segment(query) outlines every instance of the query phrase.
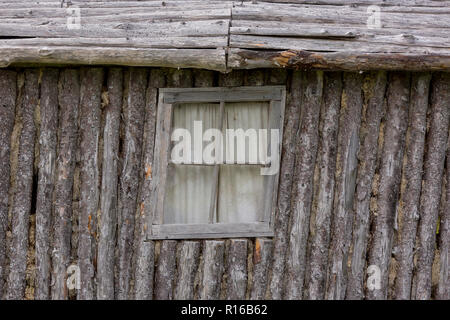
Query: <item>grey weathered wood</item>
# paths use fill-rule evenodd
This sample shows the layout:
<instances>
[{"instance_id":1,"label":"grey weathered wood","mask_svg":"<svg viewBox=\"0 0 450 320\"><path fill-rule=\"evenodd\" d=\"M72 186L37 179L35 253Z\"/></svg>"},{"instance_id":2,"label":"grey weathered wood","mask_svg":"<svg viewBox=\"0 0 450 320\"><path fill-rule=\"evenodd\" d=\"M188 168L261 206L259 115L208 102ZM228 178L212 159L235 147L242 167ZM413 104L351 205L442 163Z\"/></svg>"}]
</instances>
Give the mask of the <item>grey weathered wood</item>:
<instances>
[{"instance_id":1,"label":"grey weathered wood","mask_svg":"<svg viewBox=\"0 0 450 320\"><path fill-rule=\"evenodd\" d=\"M4 278L6 274L6 251L7 247L6 240L6 234L8 227L8 207L10 180L10 161L11 137L14 125L17 88L17 75L15 71L5 70L0 70L0 95L2 98L2 106L0 109L0 117L2 120L2 126L0 126L0 145L1 149L0 156L0 175L3 179L0 179L0 298L3 297L3 293L5 288Z\"/></svg>"},{"instance_id":2,"label":"grey weathered wood","mask_svg":"<svg viewBox=\"0 0 450 320\"><path fill-rule=\"evenodd\" d=\"M447 167L446 176L446 199L442 206L442 213L440 219L440 265L438 287L436 294L436 299L445 300L450 300L450 272L449 268L450 244L450 174L450 134L449 136L449 141L447 147L447 159L446 163Z\"/></svg>"},{"instance_id":3,"label":"grey weathered wood","mask_svg":"<svg viewBox=\"0 0 450 320\"><path fill-rule=\"evenodd\" d=\"M66 283L67 273L67 269L70 263L71 234L72 226L72 197L75 163L75 154L77 149L78 127L77 123L80 95L79 72L74 69L65 69L60 72L58 99L59 103L59 117L58 140L56 167L56 178L54 194L54 205L53 209L54 215L52 228L54 233L52 244L52 276L51 295L53 300L63 300L68 298L68 291Z\"/></svg>"},{"instance_id":4,"label":"grey weathered wood","mask_svg":"<svg viewBox=\"0 0 450 320\"><path fill-rule=\"evenodd\" d=\"M346 298L352 300L362 299L364 296L364 279L366 267L366 257L370 223L370 204L372 185L376 167L378 144L380 125L384 110L384 101L387 79L387 74L382 70L371 75L371 84L367 91L364 91L365 98L368 99L365 115L362 122L360 134L361 146L358 157L360 162L357 175L355 203L354 201L355 219L353 229L351 267L348 273L348 280Z\"/></svg>"},{"instance_id":5,"label":"grey weathered wood","mask_svg":"<svg viewBox=\"0 0 450 320\"><path fill-rule=\"evenodd\" d=\"M230 241L226 263L227 287L227 293L226 298L229 300L244 300L246 292L247 286L247 257L248 239L231 239Z\"/></svg>"},{"instance_id":6,"label":"grey weathered wood","mask_svg":"<svg viewBox=\"0 0 450 320\"><path fill-rule=\"evenodd\" d=\"M288 230L291 200L291 191L293 180L293 174L295 161L296 133L299 125L302 90L302 75L299 71L295 71L292 76L290 90L287 96L287 104L282 147L280 178L280 182L278 192L278 202L274 225L275 236L273 258L272 273L270 281L270 293L272 299L281 299L283 292L283 283L286 254L288 242Z\"/></svg>"},{"instance_id":7,"label":"grey weathered wood","mask_svg":"<svg viewBox=\"0 0 450 320\"><path fill-rule=\"evenodd\" d=\"M155 279L155 291L154 295L155 299L160 300L169 300L173 298L173 293L175 280L176 260L176 251L177 241L171 240L161 241L159 258L157 263Z\"/></svg>"},{"instance_id":8,"label":"grey weathered wood","mask_svg":"<svg viewBox=\"0 0 450 320\"><path fill-rule=\"evenodd\" d=\"M141 201L139 221L139 233L135 274L134 295L134 299L145 300L152 299L153 291L154 263L155 259L155 245L153 241L146 241L152 221L152 212L151 208L154 204L151 202L152 192L151 185L153 177L154 151L155 141L158 88L165 86L165 75L161 69L155 69L150 71L149 83L146 96L146 106L144 130L144 152L142 165L144 174L141 178L143 180L141 188Z\"/></svg>"},{"instance_id":9,"label":"grey weathered wood","mask_svg":"<svg viewBox=\"0 0 450 320\"><path fill-rule=\"evenodd\" d=\"M97 263L97 299L102 300L106 299L110 300L114 299L114 264L116 237L118 202L118 168L119 136L120 120L122 103L123 75L122 69L116 68L109 68L107 76L107 100L102 102L105 103L104 108L103 147L102 172L100 202L100 211L98 244Z\"/></svg>"},{"instance_id":10,"label":"grey weathered wood","mask_svg":"<svg viewBox=\"0 0 450 320\"><path fill-rule=\"evenodd\" d=\"M136 213L142 153L142 142L144 126L145 96L147 85L147 69L131 68L125 82L127 92L128 96L126 97L127 103L124 110L125 124L125 137L123 143L123 150L122 170L120 180L119 198L118 243L118 269L117 298L123 300L129 298L130 280L132 272L131 259L133 255L134 245L135 213Z\"/></svg>"},{"instance_id":11,"label":"grey weathered wood","mask_svg":"<svg viewBox=\"0 0 450 320\"><path fill-rule=\"evenodd\" d=\"M396 218L396 208L400 186L402 161L407 125L407 120L410 97L410 75L407 73L392 73L390 76L390 82L387 95L387 106L386 125L384 133L384 138L382 150L380 170L380 178L377 203L377 215L374 222L374 227L372 245L369 252L368 266L373 265L380 269L380 288L374 287L368 288L365 296L369 299L387 299L389 268L391 259L394 228L394 222Z\"/></svg>"},{"instance_id":12,"label":"grey weathered wood","mask_svg":"<svg viewBox=\"0 0 450 320\"><path fill-rule=\"evenodd\" d=\"M297 135L296 158L291 204L291 213L289 237L289 245L287 253L287 257L285 277L285 291L284 298L289 299L301 299L303 293L304 279L306 267L306 244L308 237L312 198L313 180L314 169L318 145L318 138L319 112L323 94L323 72L319 71L305 73L305 81L302 100L303 106L302 117L300 127Z\"/></svg>"},{"instance_id":13,"label":"grey weathered wood","mask_svg":"<svg viewBox=\"0 0 450 320\"><path fill-rule=\"evenodd\" d=\"M404 192L401 196L401 206L402 217L398 255L399 267L396 279L395 288L395 299L409 300L411 293L412 277L414 258L413 260L417 228L419 217L419 202L422 184L422 177L423 161L426 126L426 117L428 106L429 87L431 74L417 74L412 77L410 110L409 113L409 125L406 138L406 163L404 173L404 177L406 184Z\"/></svg>"},{"instance_id":14,"label":"grey weathered wood","mask_svg":"<svg viewBox=\"0 0 450 320\"><path fill-rule=\"evenodd\" d=\"M431 281L432 267L436 243L436 232L439 207L441 196L441 187L449 129L450 110L449 106L450 100L450 75L443 73L438 73L432 81L431 104L431 115L429 131L427 133L427 148L424 161L423 186L420 201L420 218L417 237L418 237L417 267L415 276L417 286L415 298L419 300L428 300L431 296Z\"/></svg>"},{"instance_id":15,"label":"grey weathered wood","mask_svg":"<svg viewBox=\"0 0 450 320\"><path fill-rule=\"evenodd\" d=\"M315 227L314 234L311 235L310 271L307 275L306 281L308 285L307 298L312 300L323 299L325 295L328 257L328 252L330 237L331 218L333 210L333 202L335 179L338 128L342 89L342 73L333 73L325 75L324 82L324 96L321 108L320 131L320 135L317 166L319 169L319 174L317 200L317 208L315 208Z\"/></svg>"},{"instance_id":16,"label":"grey weathered wood","mask_svg":"<svg viewBox=\"0 0 450 320\"><path fill-rule=\"evenodd\" d=\"M78 223L79 227L78 264L80 271L80 289L77 296L78 300L92 300L96 295L96 285L95 281L96 271L97 249L97 215L99 208L99 146L101 114L101 96L104 74L103 69L97 68L84 68L81 71L80 83L81 81L80 96L80 135L81 169L80 178L81 182L80 191L80 211Z\"/></svg>"},{"instance_id":17,"label":"grey weathered wood","mask_svg":"<svg viewBox=\"0 0 450 320\"><path fill-rule=\"evenodd\" d=\"M180 245L179 256L177 266L178 267L177 278L174 295L174 299L179 300L192 300L194 297L194 282L197 270L199 263L200 249L201 243L198 241L183 241Z\"/></svg>"},{"instance_id":18,"label":"grey weathered wood","mask_svg":"<svg viewBox=\"0 0 450 320\"><path fill-rule=\"evenodd\" d=\"M25 291L25 276L27 258L29 225L29 218L31 209L33 178L34 152L36 129L34 114L38 105L39 93L39 69L29 69L25 71L25 83L22 104L22 128L20 136L18 161L16 179L16 189L14 193L13 205L12 230L12 241L10 251L9 271L6 295L6 299L22 299Z\"/></svg>"},{"instance_id":19,"label":"grey weathered wood","mask_svg":"<svg viewBox=\"0 0 450 320\"><path fill-rule=\"evenodd\" d=\"M203 300L215 300L219 299L222 279L224 268L224 258L225 242L218 240L208 240L204 242L203 259L203 277L199 288L198 299Z\"/></svg>"},{"instance_id":20,"label":"grey weathered wood","mask_svg":"<svg viewBox=\"0 0 450 320\"><path fill-rule=\"evenodd\" d=\"M345 294L347 283L347 263L352 235L352 229L354 216L353 205L356 184L357 166L357 155L359 148L359 134L362 110L362 78L361 74L353 73L344 73L343 82L343 88L341 110L339 122L339 129L337 150L338 154L336 165L337 170L333 209L331 233L330 254L328 265L328 276L326 297L330 300L341 300L345 298Z\"/></svg>"},{"instance_id":21,"label":"grey weathered wood","mask_svg":"<svg viewBox=\"0 0 450 320\"><path fill-rule=\"evenodd\" d=\"M255 241L253 257L253 269L252 286L250 296L250 300L264 300L266 297L266 293L269 275L270 266L272 258L273 247L273 243L272 239L258 238Z\"/></svg>"},{"instance_id":22,"label":"grey weathered wood","mask_svg":"<svg viewBox=\"0 0 450 320\"><path fill-rule=\"evenodd\" d=\"M50 269L51 265L50 256L50 243L52 211L52 204L55 181L55 171L57 138L56 133L58 129L58 87L59 69L44 69L41 81L40 112L41 125L40 125L39 148L39 173L37 190L36 209L36 283L35 300L47 300L50 296Z\"/></svg>"}]
</instances>

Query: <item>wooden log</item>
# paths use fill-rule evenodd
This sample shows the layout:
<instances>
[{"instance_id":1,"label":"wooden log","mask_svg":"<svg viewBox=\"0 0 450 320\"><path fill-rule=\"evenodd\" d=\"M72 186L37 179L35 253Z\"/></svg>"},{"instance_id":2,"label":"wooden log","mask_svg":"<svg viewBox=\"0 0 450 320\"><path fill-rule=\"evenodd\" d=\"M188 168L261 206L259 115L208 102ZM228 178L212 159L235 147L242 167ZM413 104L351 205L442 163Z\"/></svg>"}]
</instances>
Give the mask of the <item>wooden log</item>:
<instances>
[{"instance_id":1,"label":"wooden log","mask_svg":"<svg viewBox=\"0 0 450 320\"><path fill-rule=\"evenodd\" d=\"M366 298L371 299L387 299L389 268L391 258L394 227L394 221L396 217L396 206L399 192L401 176L401 171L406 130L409 105L410 91L410 75L407 73L392 73L390 76L390 83L387 96L387 106L386 125L384 135L384 140L381 158L380 173L380 180L377 203L377 215L374 222L374 227L372 245L369 252L369 257L368 266L375 266L375 270L379 271L380 279L379 283L373 286L369 287L366 293Z\"/></svg>"},{"instance_id":2,"label":"wooden log","mask_svg":"<svg viewBox=\"0 0 450 320\"><path fill-rule=\"evenodd\" d=\"M52 209L52 202L55 183L55 171L57 139L56 133L58 129L58 87L59 69L44 69L42 75L41 83L40 112L41 123L40 127L39 148L39 173L37 190L36 209L36 283L35 300L47 300L50 296L50 269L51 265L50 256L50 237L52 233L51 229Z\"/></svg>"},{"instance_id":3,"label":"wooden log","mask_svg":"<svg viewBox=\"0 0 450 320\"><path fill-rule=\"evenodd\" d=\"M137 202L142 153L142 142L144 126L145 98L145 94L147 86L147 69L130 68L126 82L127 98L127 104L124 111L125 115L125 136L123 144L123 165L120 179L119 200L118 255L118 268L119 272L116 293L118 299L123 300L128 299L129 295L131 272L132 268L131 263L134 247L134 238L135 216L137 206Z\"/></svg>"},{"instance_id":4,"label":"wooden log","mask_svg":"<svg viewBox=\"0 0 450 320\"><path fill-rule=\"evenodd\" d=\"M118 199L118 192L117 188L118 180L119 131L120 125L123 89L123 71L119 68L109 68L107 78L107 98L103 100L105 112L104 118L103 139L102 180L101 186L99 232L97 261L97 299L102 300L110 300L114 299L114 265L117 223Z\"/></svg>"},{"instance_id":5,"label":"wooden log","mask_svg":"<svg viewBox=\"0 0 450 320\"><path fill-rule=\"evenodd\" d=\"M59 116L58 143L56 165L56 178L54 194L54 207L53 230L54 234L52 252L52 278L51 295L53 300L63 300L68 298L68 291L66 283L67 273L67 269L70 263L71 232L72 228L72 194L75 163L75 154L77 149L78 129L78 114L80 95L79 72L74 69L64 69L60 73L58 99L59 103Z\"/></svg>"},{"instance_id":6,"label":"wooden log","mask_svg":"<svg viewBox=\"0 0 450 320\"><path fill-rule=\"evenodd\" d=\"M179 256L179 260L177 264L178 268L178 275L176 284L175 288L174 299L179 300L192 300L194 297L194 282L197 270L199 264L200 248L200 242L196 241L182 241Z\"/></svg>"},{"instance_id":7,"label":"wooden log","mask_svg":"<svg viewBox=\"0 0 450 320\"><path fill-rule=\"evenodd\" d=\"M228 251L227 259L226 263L227 285L227 293L226 298L229 300L244 300L245 298L247 286L247 257L248 239L231 239Z\"/></svg>"},{"instance_id":8,"label":"wooden log","mask_svg":"<svg viewBox=\"0 0 450 320\"><path fill-rule=\"evenodd\" d=\"M342 89L342 73L331 73L325 75L324 84L324 99L321 108L320 130L321 134L319 144L317 166L319 169L319 175L317 199L317 206L315 214L315 231L311 241L310 268L309 274L307 274L307 281L308 285L307 296L310 300L324 299L326 287L326 280L331 221L335 180L336 159L337 147L337 137Z\"/></svg>"},{"instance_id":9,"label":"wooden log","mask_svg":"<svg viewBox=\"0 0 450 320\"><path fill-rule=\"evenodd\" d=\"M384 100L386 88L387 78L386 72L380 71L375 73L371 80L372 84L364 95L370 97L365 108L365 114L360 134L361 146L358 157L360 161L358 168L356 187L356 192L354 204L355 216L353 231L351 266L348 275L348 279L346 299L355 300L361 300L364 296L364 280L368 239L370 223L370 204L372 185L373 180L377 163L377 155L380 126L381 121L384 111Z\"/></svg>"},{"instance_id":10,"label":"wooden log","mask_svg":"<svg viewBox=\"0 0 450 320\"><path fill-rule=\"evenodd\" d=\"M289 299L302 299L306 264L306 249L309 232L309 226L312 200L313 178L315 164L318 145L318 131L320 110L320 106L322 102L323 88L323 72L318 71L305 73L305 85L302 99L303 105L302 118L300 128L297 135L296 158L292 199L291 204L292 211L291 218L291 225L289 235L289 246L286 266L285 283L286 288L284 298Z\"/></svg>"},{"instance_id":11,"label":"wooden log","mask_svg":"<svg viewBox=\"0 0 450 320\"><path fill-rule=\"evenodd\" d=\"M156 270L155 281L155 300L171 300L173 296L173 292L175 280L176 260L176 254L173 254L176 252L177 240L166 240L161 242L160 252L157 266Z\"/></svg>"},{"instance_id":12,"label":"wooden log","mask_svg":"<svg viewBox=\"0 0 450 320\"><path fill-rule=\"evenodd\" d=\"M409 115L409 126L406 138L406 161L404 173L405 183L406 183L404 192L401 196L401 200L400 204L401 208L402 216L398 254L399 268L397 274L395 285L395 299L409 300L411 296L411 292L414 250L419 216L419 202L422 184L422 174L426 127L426 117L428 106L429 87L431 74L417 74L412 77L411 95L411 99Z\"/></svg>"},{"instance_id":13,"label":"wooden log","mask_svg":"<svg viewBox=\"0 0 450 320\"><path fill-rule=\"evenodd\" d=\"M5 288L6 262L6 251L7 247L6 240L6 234L8 227L8 209L10 178L10 161L11 137L14 125L17 88L17 76L16 72L8 70L0 70L0 95L2 98L2 106L0 109L0 117L2 120L2 126L0 126L0 175L3 179L0 179L0 300L3 295Z\"/></svg>"},{"instance_id":14,"label":"wooden log","mask_svg":"<svg viewBox=\"0 0 450 320\"><path fill-rule=\"evenodd\" d=\"M253 270L252 287L250 295L250 300L264 300L266 297L266 295L270 265L272 258L273 247L273 243L272 239L256 238L255 243L253 257Z\"/></svg>"},{"instance_id":15,"label":"wooden log","mask_svg":"<svg viewBox=\"0 0 450 320\"><path fill-rule=\"evenodd\" d=\"M449 264L450 248L450 168L450 134L449 139L447 147L446 176L446 199L442 206L442 211L440 219L440 267L439 276L438 287L436 295L436 299L443 300L450 300L450 268Z\"/></svg>"},{"instance_id":16,"label":"wooden log","mask_svg":"<svg viewBox=\"0 0 450 320\"><path fill-rule=\"evenodd\" d=\"M220 240L206 240L204 243L204 248L203 257L204 261L203 268L203 276L199 290L199 295L198 299L203 300L215 300L219 299L223 272L224 270L224 258L225 242Z\"/></svg>"},{"instance_id":17,"label":"wooden log","mask_svg":"<svg viewBox=\"0 0 450 320\"><path fill-rule=\"evenodd\" d=\"M339 71L397 70L412 71L450 70L450 56L446 54L429 54L425 55L418 53L358 53L353 51L349 52L335 52L327 53L298 50L274 51L254 50L230 48L229 51L227 64L229 68L238 69L265 68L278 68L317 69Z\"/></svg>"},{"instance_id":18,"label":"wooden log","mask_svg":"<svg viewBox=\"0 0 450 320\"><path fill-rule=\"evenodd\" d=\"M284 127L283 134L280 176L277 205L274 227L275 236L274 237L274 246L272 268L272 273L270 281L270 292L271 298L277 300L282 299L283 293L283 282L287 248L289 239L288 234L291 200L291 192L293 181L293 174L296 155L295 153L296 145L296 133L298 129L300 116L302 92L302 74L298 71L293 71L292 78L290 84L290 90L287 96Z\"/></svg>"},{"instance_id":19,"label":"wooden log","mask_svg":"<svg viewBox=\"0 0 450 320\"><path fill-rule=\"evenodd\" d=\"M10 252L10 262L7 286L6 298L12 300L22 299L25 292L25 285L27 254L28 249L29 219L31 207L33 179L34 153L36 127L34 118L39 98L39 69L29 69L25 71L25 82L24 93L22 103L22 128L20 136L16 181L16 188L14 195L12 214L12 240Z\"/></svg>"},{"instance_id":20,"label":"wooden log","mask_svg":"<svg viewBox=\"0 0 450 320\"><path fill-rule=\"evenodd\" d=\"M345 294L347 283L347 263L352 235L352 229L354 216L353 205L355 191L357 170L357 155L359 148L359 134L361 121L362 107L362 92L361 88L363 77L358 73L344 73L342 97L337 150L338 154L336 164L336 184L334 197L331 236L330 251L330 256L328 264L328 276L326 297L330 300L341 300L345 298Z\"/></svg>"},{"instance_id":21,"label":"wooden log","mask_svg":"<svg viewBox=\"0 0 450 320\"><path fill-rule=\"evenodd\" d=\"M144 148L143 169L141 169L143 173L141 191L141 200L139 228L139 236L136 262L134 292L134 298L140 300L152 300L153 292L154 264L155 260L155 245L154 241L147 241L147 237L152 221L151 209L154 205L151 200L152 192L151 187L156 125L156 117L158 98L158 88L165 87L165 76L162 69L152 69L150 73L149 83L146 95L146 113L144 128Z\"/></svg>"},{"instance_id":22,"label":"wooden log","mask_svg":"<svg viewBox=\"0 0 450 320\"><path fill-rule=\"evenodd\" d=\"M97 248L97 215L99 208L99 143L101 120L101 96L103 81L103 69L99 68L87 68L81 70L80 109L80 134L81 138L80 147L81 156L80 193L79 235L78 256L78 265L80 269L80 289L77 296L78 300L92 300L96 295L96 289L95 278L97 261L97 256L96 252Z\"/></svg>"},{"instance_id":23,"label":"wooden log","mask_svg":"<svg viewBox=\"0 0 450 320\"><path fill-rule=\"evenodd\" d=\"M428 300L431 296L431 274L435 248L436 244L436 232L439 207L441 196L441 187L449 128L450 110L449 106L450 100L450 75L443 73L437 73L432 83L431 104L431 113L430 126L427 136L427 150L425 154L424 164L423 185L420 201L420 218L418 232L418 244L416 277L417 289L415 298L419 300Z\"/></svg>"}]
</instances>

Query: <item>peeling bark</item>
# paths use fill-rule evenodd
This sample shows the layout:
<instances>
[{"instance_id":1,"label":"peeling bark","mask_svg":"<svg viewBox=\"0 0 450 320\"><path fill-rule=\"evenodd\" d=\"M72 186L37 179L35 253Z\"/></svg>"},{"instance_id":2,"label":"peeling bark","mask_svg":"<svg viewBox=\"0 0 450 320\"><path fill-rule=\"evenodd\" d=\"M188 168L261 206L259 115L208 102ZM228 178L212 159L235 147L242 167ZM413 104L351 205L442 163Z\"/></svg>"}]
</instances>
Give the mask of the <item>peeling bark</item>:
<instances>
[{"instance_id":1,"label":"peeling bark","mask_svg":"<svg viewBox=\"0 0 450 320\"><path fill-rule=\"evenodd\" d=\"M317 165L319 169L319 175L317 199L317 205L315 217L315 231L311 241L310 270L307 279L308 286L307 297L312 300L323 299L325 295L328 253L330 237L331 217L333 209L333 201L335 178L338 124L341 100L342 86L342 77L341 73L333 73L325 76L324 83L324 97L321 108L320 130L321 134L319 146Z\"/></svg>"},{"instance_id":2,"label":"peeling bark","mask_svg":"<svg viewBox=\"0 0 450 320\"><path fill-rule=\"evenodd\" d=\"M266 296L266 292L268 281L268 277L271 259L272 259L273 244L272 239L256 238L255 243L253 257L253 270L252 287L250 297L251 300L264 300Z\"/></svg>"},{"instance_id":3,"label":"peeling bark","mask_svg":"<svg viewBox=\"0 0 450 320\"><path fill-rule=\"evenodd\" d=\"M387 104L386 126L384 136L384 141L381 160L379 193L377 203L378 209L374 224L373 242L369 254L369 266L373 265L379 269L380 273L380 286L368 288L365 296L369 299L387 299L389 268L391 259L394 227L394 222L396 215L396 208L400 185L404 145L407 126L407 121L409 105L410 91L410 75L407 73L396 73L391 73L390 80L390 84L388 89Z\"/></svg>"},{"instance_id":4,"label":"peeling bark","mask_svg":"<svg viewBox=\"0 0 450 320\"><path fill-rule=\"evenodd\" d=\"M432 82L430 127L427 136L427 148L424 161L423 186L420 201L420 218L418 230L418 245L416 278L417 288L415 298L419 300L428 300L431 296L431 274L436 242L436 235L437 223L441 193L441 188L448 134L449 133L450 101L450 75L445 73L437 73Z\"/></svg>"},{"instance_id":5,"label":"peeling bark","mask_svg":"<svg viewBox=\"0 0 450 320\"><path fill-rule=\"evenodd\" d=\"M16 180L16 189L14 195L12 223L12 239L10 257L10 272L8 278L6 298L10 300L23 299L25 288L25 276L27 258L29 227L29 220L31 207L33 179L34 152L36 129L34 114L38 105L39 93L39 70L35 69L29 69L25 71L25 81L24 94L22 104L22 121L23 125L20 137L19 153Z\"/></svg>"},{"instance_id":6,"label":"peeling bark","mask_svg":"<svg viewBox=\"0 0 450 320\"><path fill-rule=\"evenodd\" d=\"M39 151L40 155L36 210L36 283L35 300L47 300L50 296L50 271L51 267L50 254L50 242L52 231L51 226L53 193L55 185L55 171L57 138L56 133L58 129L58 87L59 69L44 69L41 82L40 113L41 121L39 143Z\"/></svg>"},{"instance_id":7,"label":"peeling bark","mask_svg":"<svg viewBox=\"0 0 450 320\"><path fill-rule=\"evenodd\" d=\"M97 260L96 262L97 238L97 215L99 208L99 141L101 121L101 94L103 82L103 69L97 68L82 69L81 76L80 103L80 130L81 142L80 146L81 156L81 172L79 228L78 263L80 270L80 289L77 296L78 300L93 300L96 296L96 286L95 279Z\"/></svg>"},{"instance_id":8,"label":"peeling bark","mask_svg":"<svg viewBox=\"0 0 450 320\"><path fill-rule=\"evenodd\" d=\"M413 76L411 88L411 99L409 115L409 126L406 141L406 165L404 171L404 175L406 184L401 203L402 217L398 258L399 264L395 286L395 299L409 300L411 293L413 266L413 259L417 228L419 217L419 202L422 184L422 175L424 148L426 127L426 117L428 106L429 87L431 74L419 74Z\"/></svg>"},{"instance_id":9,"label":"peeling bark","mask_svg":"<svg viewBox=\"0 0 450 320\"><path fill-rule=\"evenodd\" d=\"M277 206L274 225L274 247L272 267L272 272L270 282L270 292L271 298L277 300L282 299L283 289L283 282L288 241L288 232L291 203L291 193L293 181L293 174L295 162L296 135L299 125L301 105L302 85L302 73L296 70L292 75L290 91L287 96L285 115L285 120L283 134L281 161Z\"/></svg>"},{"instance_id":10,"label":"peeling bark","mask_svg":"<svg viewBox=\"0 0 450 320\"><path fill-rule=\"evenodd\" d=\"M379 134L381 118L382 118L387 76L385 72L377 72L374 78L374 84L369 95L371 95L366 109L365 120L362 125L362 134L360 134L361 144L359 155L360 164L358 168L356 192L354 204L355 218L353 229L351 268L348 274L348 281L346 298L351 300L362 299L364 296L364 280L368 238L370 223L370 204L372 185L376 167Z\"/></svg>"},{"instance_id":11,"label":"peeling bark","mask_svg":"<svg viewBox=\"0 0 450 320\"><path fill-rule=\"evenodd\" d=\"M285 299L302 299L306 264L306 249L308 236L312 198L313 178L315 164L318 145L318 131L320 107L322 101L323 87L323 72L318 71L305 73L305 80L303 103L303 108L300 129L297 135L296 160L294 178L293 191L291 203L292 212L291 219L291 226L289 234L289 244L285 277Z\"/></svg>"},{"instance_id":12,"label":"peeling bark","mask_svg":"<svg viewBox=\"0 0 450 320\"><path fill-rule=\"evenodd\" d=\"M0 105L0 119L2 119L2 124L0 127L0 169L0 193L0 300L5 290L6 260L6 234L8 227L8 209L10 178L10 161L11 137L14 125L15 113L15 107L17 91L17 76L16 72L7 70L0 70L0 97L2 97Z\"/></svg>"}]
</instances>

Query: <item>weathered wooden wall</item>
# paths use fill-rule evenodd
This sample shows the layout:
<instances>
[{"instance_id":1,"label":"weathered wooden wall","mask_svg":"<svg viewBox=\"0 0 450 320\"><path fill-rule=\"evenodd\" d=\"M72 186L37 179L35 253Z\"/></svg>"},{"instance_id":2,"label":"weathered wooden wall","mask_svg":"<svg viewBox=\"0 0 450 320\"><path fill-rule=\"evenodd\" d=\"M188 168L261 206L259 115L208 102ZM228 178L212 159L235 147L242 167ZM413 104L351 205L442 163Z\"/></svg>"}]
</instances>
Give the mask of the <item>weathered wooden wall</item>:
<instances>
[{"instance_id":1,"label":"weathered wooden wall","mask_svg":"<svg viewBox=\"0 0 450 320\"><path fill-rule=\"evenodd\" d=\"M86 68L1 69L0 77L0 296L6 299L304 299L450 299L449 256L450 174L449 122L450 116L450 73L367 72L353 73L259 69L221 74L207 70L128 68ZM173 240L144 242L149 208L155 205L151 185L158 87L251 86L286 84L288 91L274 239L224 239L177 241ZM66 283L67 267L76 263L81 270L80 290L69 290ZM374 265L381 271L381 287L373 289L367 278L373 271Z\"/></svg>"}]
</instances>

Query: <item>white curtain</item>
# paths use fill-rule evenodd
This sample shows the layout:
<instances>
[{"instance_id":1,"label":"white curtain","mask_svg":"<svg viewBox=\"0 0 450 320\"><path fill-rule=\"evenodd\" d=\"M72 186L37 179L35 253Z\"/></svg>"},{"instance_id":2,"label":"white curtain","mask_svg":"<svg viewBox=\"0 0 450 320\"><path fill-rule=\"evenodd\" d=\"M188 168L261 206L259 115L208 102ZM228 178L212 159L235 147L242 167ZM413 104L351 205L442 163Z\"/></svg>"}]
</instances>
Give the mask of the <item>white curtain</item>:
<instances>
[{"instance_id":1,"label":"white curtain","mask_svg":"<svg viewBox=\"0 0 450 320\"><path fill-rule=\"evenodd\" d=\"M208 223L211 205L213 187L217 182L214 177L214 166L169 164L164 205L164 223L168 224L181 223ZM265 210L265 187L268 182L268 176L261 176L259 166L223 164L220 168L217 194L218 198L214 202L214 212L215 222L223 223L252 222L261 220ZM225 113L223 117L224 129L257 129L268 129L269 103L255 103L225 103ZM173 122L173 130L180 128L188 129L191 134L192 142L194 138L194 121L202 121L203 132L210 128L222 129L219 112L220 108L219 104L182 104L174 107ZM224 155L230 154L230 141L225 142L225 132L223 132L225 150ZM245 146L246 163L249 159L249 144L247 139ZM191 143L191 158L193 162L194 143ZM234 151L235 160L237 147L235 142ZM211 142L202 142L204 147Z\"/></svg>"}]
</instances>

